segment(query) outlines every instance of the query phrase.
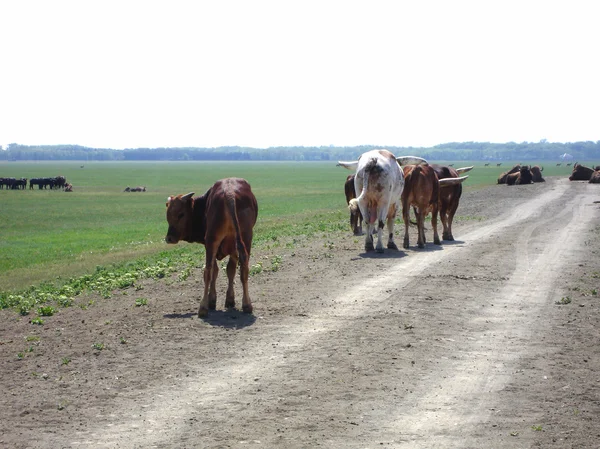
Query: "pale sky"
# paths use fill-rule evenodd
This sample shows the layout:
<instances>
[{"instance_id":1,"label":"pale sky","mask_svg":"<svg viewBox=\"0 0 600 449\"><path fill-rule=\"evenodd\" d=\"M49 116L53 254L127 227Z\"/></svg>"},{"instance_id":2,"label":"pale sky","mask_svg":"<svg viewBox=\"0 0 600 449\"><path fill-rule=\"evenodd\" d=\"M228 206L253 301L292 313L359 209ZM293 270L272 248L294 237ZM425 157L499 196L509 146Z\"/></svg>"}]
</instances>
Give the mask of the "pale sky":
<instances>
[{"instance_id":1,"label":"pale sky","mask_svg":"<svg viewBox=\"0 0 600 449\"><path fill-rule=\"evenodd\" d=\"M598 22L600 3L593 0L538 1L434 0L387 1L319 0L154 1L148 0L40 0L30 1L0 0L0 145L71 144L102 148L247 146L251 147L336 145L427 146L456 141L518 142L600 140L600 29Z\"/></svg>"}]
</instances>

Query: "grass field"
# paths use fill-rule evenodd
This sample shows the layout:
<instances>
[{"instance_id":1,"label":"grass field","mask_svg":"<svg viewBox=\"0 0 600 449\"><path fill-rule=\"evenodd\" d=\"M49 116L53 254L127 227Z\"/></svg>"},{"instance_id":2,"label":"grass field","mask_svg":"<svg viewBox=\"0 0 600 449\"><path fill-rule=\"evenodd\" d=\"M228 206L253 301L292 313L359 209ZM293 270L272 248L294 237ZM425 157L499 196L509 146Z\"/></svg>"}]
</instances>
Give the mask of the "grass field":
<instances>
[{"instance_id":1,"label":"grass field","mask_svg":"<svg viewBox=\"0 0 600 449\"><path fill-rule=\"evenodd\" d=\"M192 192L201 195L218 179L232 176L243 177L250 182L259 204L259 218L255 231L255 244L272 241L280 237L321 232L348 231L348 217L343 190L344 181L349 172L333 163L255 162L44 162L19 163L0 163L0 177L43 177L64 175L75 188L71 193L55 190L0 191L0 292L19 289L58 277L78 276L95 270L97 266L128 261L166 251L178 253L202 251L201 245L166 246L163 239L166 232L165 202L168 195ZM459 162L454 167L475 165L465 185L468 190L495 183L499 173L514 165L506 161L500 166L484 166L483 162ZM546 164L544 176L561 175L568 176L570 168ZM146 186L148 192L124 193L124 187Z\"/></svg>"}]
</instances>

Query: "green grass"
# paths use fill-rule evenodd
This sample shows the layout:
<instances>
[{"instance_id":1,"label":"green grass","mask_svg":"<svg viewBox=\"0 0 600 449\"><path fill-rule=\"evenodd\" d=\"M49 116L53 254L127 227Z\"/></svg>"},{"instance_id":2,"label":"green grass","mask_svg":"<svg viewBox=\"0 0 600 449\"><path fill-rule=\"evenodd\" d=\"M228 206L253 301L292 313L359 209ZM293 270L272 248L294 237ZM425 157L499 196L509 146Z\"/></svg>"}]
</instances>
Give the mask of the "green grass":
<instances>
[{"instance_id":1,"label":"green grass","mask_svg":"<svg viewBox=\"0 0 600 449\"><path fill-rule=\"evenodd\" d=\"M19 290L58 278L77 284L72 278L98 272L98 268L113 264L120 264L136 270L161 270L161 264L170 259L198 261L203 249L200 245L181 244L170 247L163 242L166 231L165 204L168 195L192 192L203 194L217 179L232 176L243 177L250 182L259 204L259 218L255 230L255 245L271 245L283 237L332 232L347 232L348 216L343 190L344 180L351 171L335 166L335 162L156 162L0 162L0 176L29 178L64 175L75 189L69 193L57 190L0 191L0 292ZM475 165L464 186L468 190L495 183L499 173L513 166L511 162L485 167L483 162L454 162L455 167ZM546 163L544 175L569 175L570 168ZM124 187L146 186L148 192L124 193ZM109 283L96 289L104 292L116 284ZM130 282L123 278L112 282Z\"/></svg>"}]
</instances>

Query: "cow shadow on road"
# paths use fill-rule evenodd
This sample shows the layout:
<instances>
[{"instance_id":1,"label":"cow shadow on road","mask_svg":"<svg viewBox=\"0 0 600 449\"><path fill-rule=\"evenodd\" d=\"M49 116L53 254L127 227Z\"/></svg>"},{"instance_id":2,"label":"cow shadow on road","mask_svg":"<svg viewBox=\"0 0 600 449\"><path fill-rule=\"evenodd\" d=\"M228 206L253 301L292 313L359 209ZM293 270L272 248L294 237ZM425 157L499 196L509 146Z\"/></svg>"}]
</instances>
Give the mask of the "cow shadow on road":
<instances>
[{"instance_id":1,"label":"cow shadow on road","mask_svg":"<svg viewBox=\"0 0 600 449\"><path fill-rule=\"evenodd\" d=\"M363 252L358 255L359 258L380 259L400 259L411 254L423 252L428 253L443 250L443 246L446 245L460 244L465 242L459 241L454 241L452 242L445 242L441 245L436 245L432 243L426 243L425 248L419 248L416 246L411 246L407 249L403 249L395 250L385 249L383 253L378 253L375 251Z\"/></svg>"},{"instance_id":2,"label":"cow shadow on road","mask_svg":"<svg viewBox=\"0 0 600 449\"><path fill-rule=\"evenodd\" d=\"M229 309L225 310L211 310L206 317L200 319L211 326L233 329L241 329L253 325L257 318L252 314L245 313L236 309ZM192 319L197 316L197 312L191 312L187 313L181 313L165 314L164 317L170 319Z\"/></svg>"}]
</instances>

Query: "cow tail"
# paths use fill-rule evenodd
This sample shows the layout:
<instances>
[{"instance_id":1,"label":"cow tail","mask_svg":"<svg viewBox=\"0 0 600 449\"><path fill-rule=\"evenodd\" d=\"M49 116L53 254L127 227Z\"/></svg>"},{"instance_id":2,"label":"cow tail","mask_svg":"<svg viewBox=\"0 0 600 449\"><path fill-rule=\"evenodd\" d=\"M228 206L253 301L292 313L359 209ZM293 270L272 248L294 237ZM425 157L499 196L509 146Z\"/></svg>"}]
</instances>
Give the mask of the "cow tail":
<instances>
[{"instance_id":1,"label":"cow tail","mask_svg":"<svg viewBox=\"0 0 600 449\"><path fill-rule=\"evenodd\" d=\"M237 213L235 197L232 195L227 195L227 202L228 206L234 225L236 237L236 244L238 252L238 257L240 266L244 265L249 260L249 255L246 247L242 239Z\"/></svg>"},{"instance_id":2,"label":"cow tail","mask_svg":"<svg viewBox=\"0 0 600 449\"><path fill-rule=\"evenodd\" d=\"M367 163L362 172L363 180L363 186L362 190L360 194L356 199L356 207L358 207L358 204L366 194L368 189L369 174L371 170L375 167L377 163L377 159L373 158Z\"/></svg>"}]
</instances>

